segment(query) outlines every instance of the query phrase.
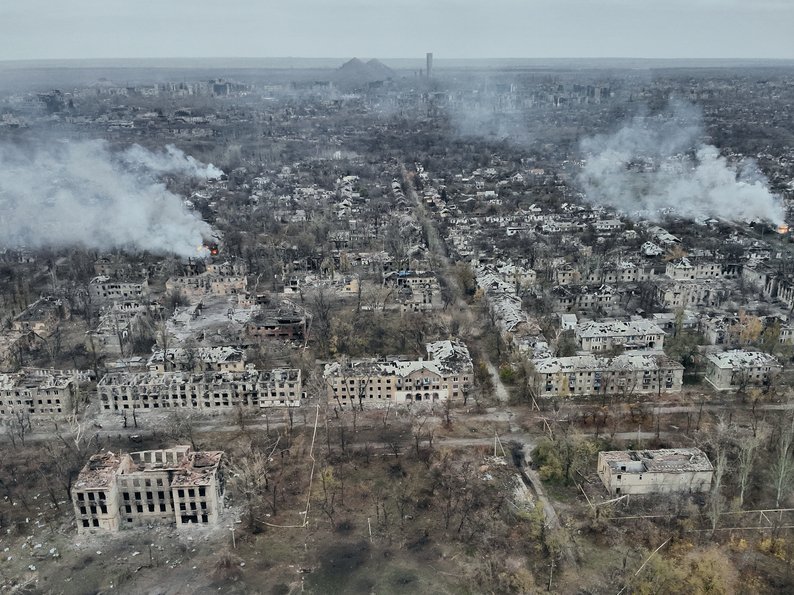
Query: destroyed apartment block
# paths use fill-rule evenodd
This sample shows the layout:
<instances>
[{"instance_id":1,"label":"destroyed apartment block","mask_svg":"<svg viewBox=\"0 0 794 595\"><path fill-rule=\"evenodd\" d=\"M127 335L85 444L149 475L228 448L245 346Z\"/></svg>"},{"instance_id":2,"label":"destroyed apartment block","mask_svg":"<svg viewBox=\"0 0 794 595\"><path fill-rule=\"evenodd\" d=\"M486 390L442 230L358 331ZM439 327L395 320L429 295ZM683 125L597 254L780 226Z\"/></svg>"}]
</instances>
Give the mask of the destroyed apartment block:
<instances>
[{"instance_id":1,"label":"destroyed apartment block","mask_svg":"<svg viewBox=\"0 0 794 595\"><path fill-rule=\"evenodd\" d=\"M92 306L96 308L116 302L133 301L142 302L148 293L148 281L145 279L141 280L123 279L113 278L106 276L97 276L92 279L89 284L89 295Z\"/></svg>"},{"instance_id":2,"label":"destroyed apartment block","mask_svg":"<svg viewBox=\"0 0 794 595\"><path fill-rule=\"evenodd\" d=\"M302 308L288 300L281 300L276 304L267 303L258 310L245 325L245 335L250 339L258 340L268 338L290 341L302 341L306 336L309 314Z\"/></svg>"},{"instance_id":3,"label":"destroyed apartment block","mask_svg":"<svg viewBox=\"0 0 794 595\"><path fill-rule=\"evenodd\" d=\"M228 412L238 407L253 410L277 407L297 407L301 405L303 396L300 369L277 368L267 371L259 371L250 366L244 372L205 372L201 373L181 372L115 372L105 375L96 386L102 410L120 412L133 409L140 411L160 409L191 409L203 412L210 411Z\"/></svg>"},{"instance_id":4,"label":"destroyed apartment block","mask_svg":"<svg viewBox=\"0 0 794 595\"><path fill-rule=\"evenodd\" d=\"M782 366L774 356L760 351L730 350L725 352L709 354L706 358L706 367L705 380L715 389L720 391L743 390L751 386L762 387L769 386L782 371Z\"/></svg>"},{"instance_id":5,"label":"destroyed apartment block","mask_svg":"<svg viewBox=\"0 0 794 595\"><path fill-rule=\"evenodd\" d=\"M11 320L11 330L20 333L34 333L42 337L48 337L54 332L60 321L70 319L70 310L67 302L62 299L48 296L39 298Z\"/></svg>"},{"instance_id":6,"label":"destroyed apartment block","mask_svg":"<svg viewBox=\"0 0 794 595\"><path fill-rule=\"evenodd\" d=\"M618 308L621 301L622 291L608 285L570 285L566 286L556 286L551 291L552 308L557 312L570 312L575 310L593 312L600 311L609 312Z\"/></svg>"},{"instance_id":7,"label":"destroyed apartment block","mask_svg":"<svg viewBox=\"0 0 794 595\"><path fill-rule=\"evenodd\" d=\"M794 307L794 281L790 276L785 274L765 263L753 262L755 263L745 265L742 269L742 279L767 299L774 300L778 300L790 308Z\"/></svg>"},{"instance_id":8,"label":"destroyed apartment block","mask_svg":"<svg viewBox=\"0 0 794 595\"><path fill-rule=\"evenodd\" d=\"M616 262L607 262L597 267L593 270L582 273L581 278L581 282L588 285L601 284L634 283L653 280L657 278L657 269L653 266L646 264L638 264L629 260L620 260Z\"/></svg>"},{"instance_id":9,"label":"destroyed apartment block","mask_svg":"<svg viewBox=\"0 0 794 595\"><path fill-rule=\"evenodd\" d=\"M639 349L644 350L662 350L664 343L665 332L654 322L646 320L635 320L626 322L613 320L593 322L585 322L578 325L575 330L575 335L578 346L583 350L590 352L601 352L608 351L618 348L629 350Z\"/></svg>"},{"instance_id":10,"label":"destroyed apartment block","mask_svg":"<svg viewBox=\"0 0 794 595\"><path fill-rule=\"evenodd\" d=\"M441 300L440 287L435 273L428 271L403 271L387 274L383 280L386 287L396 288L396 299L400 305L401 312L421 312L441 308Z\"/></svg>"},{"instance_id":11,"label":"destroyed apartment block","mask_svg":"<svg viewBox=\"0 0 794 595\"><path fill-rule=\"evenodd\" d=\"M78 383L86 378L77 372L56 370L27 368L20 372L8 374L0 374L0 416L9 417L19 414L43 416L56 415L71 415L74 410L74 399L78 391Z\"/></svg>"},{"instance_id":12,"label":"destroyed apartment block","mask_svg":"<svg viewBox=\"0 0 794 595\"><path fill-rule=\"evenodd\" d=\"M719 278L708 278L706 279L660 281L657 285L657 301L668 309L699 307L719 307L731 296L731 286L729 281Z\"/></svg>"},{"instance_id":13,"label":"destroyed apartment block","mask_svg":"<svg viewBox=\"0 0 794 595\"><path fill-rule=\"evenodd\" d=\"M109 452L93 455L80 472L71 489L71 493L78 533L108 533L131 528L155 525L170 525L178 528L195 525L212 526L218 524L222 507L225 482L222 465L223 451L194 451L188 446L178 446L168 449L116 454Z\"/></svg>"},{"instance_id":14,"label":"destroyed apartment block","mask_svg":"<svg viewBox=\"0 0 794 595\"><path fill-rule=\"evenodd\" d=\"M728 269L719 263L707 261L694 261L689 258L683 257L667 263L665 271L666 276L675 280L692 280L721 278L728 275Z\"/></svg>"},{"instance_id":15,"label":"destroyed apartment block","mask_svg":"<svg viewBox=\"0 0 794 595\"><path fill-rule=\"evenodd\" d=\"M147 318L155 315L161 310L161 306L144 304L134 301L115 302L109 307L102 308L99 318L99 323L95 329L87 332L87 347L91 352L96 351L109 355L121 355L128 352L127 346L138 336L144 332Z\"/></svg>"},{"instance_id":16,"label":"destroyed apartment block","mask_svg":"<svg viewBox=\"0 0 794 595\"><path fill-rule=\"evenodd\" d=\"M389 403L424 402L437 402L463 398L473 382L473 365L468 349L462 342L445 340L426 344L428 359L375 358L350 360L326 364L323 375L326 383L328 402L342 407Z\"/></svg>"},{"instance_id":17,"label":"destroyed apartment block","mask_svg":"<svg viewBox=\"0 0 794 595\"><path fill-rule=\"evenodd\" d=\"M682 391L684 366L660 352L655 351L647 352L636 351L610 358L587 355L541 358L533 360L536 394L543 397L616 395L656 395L678 393Z\"/></svg>"},{"instance_id":18,"label":"destroyed apartment block","mask_svg":"<svg viewBox=\"0 0 794 595\"><path fill-rule=\"evenodd\" d=\"M634 451L599 451L597 466L598 475L611 496L687 493L699 493L706 492L710 489L714 472L713 467L705 453L698 448L669 449Z\"/></svg>"},{"instance_id":19,"label":"destroyed apartment block","mask_svg":"<svg viewBox=\"0 0 794 595\"><path fill-rule=\"evenodd\" d=\"M166 292L171 293L180 293L192 302L199 300L205 296L234 296L247 293L247 270L244 263L233 263L208 264L202 273L170 277L166 282Z\"/></svg>"},{"instance_id":20,"label":"destroyed apartment block","mask_svg":"<svg viewBox=\"0 0 794 595\"><path fill-rule=\"evenodd\" d=\"M201 346L193 348L176 347L165 350L161 349L155 349L147 362L148 371L161 373L176 371L199 372L209 371L218 372L245 372L245 359L243 350L230 346L205 347Z\"/></svg>"}]
</instances>

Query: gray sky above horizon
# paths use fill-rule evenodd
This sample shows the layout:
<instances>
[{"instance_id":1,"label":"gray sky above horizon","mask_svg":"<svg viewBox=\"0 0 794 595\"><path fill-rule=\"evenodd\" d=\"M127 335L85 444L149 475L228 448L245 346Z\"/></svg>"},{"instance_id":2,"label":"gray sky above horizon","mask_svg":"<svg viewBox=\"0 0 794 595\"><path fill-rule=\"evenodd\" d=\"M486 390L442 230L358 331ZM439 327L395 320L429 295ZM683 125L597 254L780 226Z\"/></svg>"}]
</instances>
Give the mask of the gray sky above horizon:
<instances>
[{"instance_id":1,"label":"gray sky above horizon","mask_svg":"<svg viewBox=\"0 0 794 595\"><path fill-rule=\"evenodd\" d=\"M432 50L438 58L574 57L699 58L794 58L791 28L794 23L794 0L284 0L229 0L211 2L199 0L1 0L0 5L0 60L195 57L339 57L360 56L390 58L419 57Z\"/></svg>"}]
</instances>

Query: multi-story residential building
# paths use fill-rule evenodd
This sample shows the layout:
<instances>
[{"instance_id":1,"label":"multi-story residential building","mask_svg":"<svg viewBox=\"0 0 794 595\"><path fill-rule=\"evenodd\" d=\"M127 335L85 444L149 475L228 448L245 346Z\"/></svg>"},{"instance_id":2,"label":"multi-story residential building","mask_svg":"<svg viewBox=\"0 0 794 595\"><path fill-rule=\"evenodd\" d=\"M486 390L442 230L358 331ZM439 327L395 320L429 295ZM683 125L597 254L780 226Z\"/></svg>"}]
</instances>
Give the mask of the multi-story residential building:
<instances>
[{"instance_id":1,"label":"multi-story residential building","mask_svg":"<svg viewBox=\"0 0 794 595\"><path fill-rule=\"evenodd\" d=\"M668 262L665 269L666 276L675 280L693 280L700 279L721 278L724 274L725 267L722 264L711 261L693 261L686 257Z\"/></svg>"},{"instance_id":2,"label":"multi-story residential building","mask_svg":"<svg viewBox=\"0 0 794 595\"><path fill-rule=\"evenodd\" d=\"M172 277L166 281L166 291L170 293L180 293L192 301L207 295L224 296L231 296L245 293L247 286L247 277L232 275L217 275L206 272L200 275Z\"/></svg>"},{"instance_id":3,"label":"multi-story residential building","mask_svg":"<svg viewBox=\"0 0 794 595\"><path fill-rule=\"evenodd\" d=\"M637 394L664 394L681 392L684 366L659 352L632 352L609 358L588 355L554 358L543 358L534 360L534 382L537 395L550 397L563 396L581 396L619 394L627 396Z\"/></svg>"},{"instance_id":4,"label":"multi-story residential building","mask_svg":"<svg viewBox=\"0 0 794 595\"><path fill-rule=\"evenodd\" d=\"M242 372L157 372L137 373L115 372L105 375L98 384L97 390L103 409L109 411L166 409L171 408L188 408L202 411L213 410L230 410L236 407L259 409L275 407L300 407L302 396L301 370L297 369L275 369L268 371L259 371L249 368Z\"/></svg>"},{"instance_id":5,"label":"multi-story residential building","mask_svg":"<svg viewBox=\"0 0 794 595\"><path fill-rule=\"evenodd\" d=\"M166 350L158 349L153 352L148 361L147 366L150 372L186 371L245 372L245 363L244 352L236 347L226 346L217 346L219 347L171 348Z\"/></svg>"},{"instance_id":6,"label":"multi-story residential building","mask_svg":"<svg viewBox=\"0 0 794 595\"><path fill-rule=\"evenodd\" d=\"M639 451L605 451L599 452L597 467L598 474L611 496L707 492L710 488L713 476L713 467L704 452L697 448L681 448Z\"/></svg>"},{"instance_id":7,"label":"multi-story residential building","mask_svg":"<svg viewBox=\"0 0 794 595\"><path fill-rule=\"evenodd\" d=\"M355 406L362 403L391 402L395 403L414 402L435 402L462 398L468 391L473 378L473 365L468 349L461 341L447 341L430 342L426 346L428 358L416 360L388 359L362 359L326 364L324 371L328 401L343 407L349 405Z\"/></svg>"},{"instance_id":8,"label":"multi-story residential building","mask_svg":"<svg viewBox=\"0 0 794 595\"><path fill-rule=\"evenodd\" d=\"M17 413L35 415L67 415L73 412L73 399L77 391L78 373L57 370L29 369L24 369L20 372L11 374L0 374L0 416L9 416Z\"/></svg>"},{"instance_id":9,"label":"multi-story residential building","mask_svg":"<svg viewBox=\"0 0 794 595\"><path fill-rule=\"evenodd\" d=\"M709 354L706 359L707 366L705 378L716 390L721 391L745 389L749 386L768 386L782 370L782 366L774 356L760 351L731 350L726 352Z\"/></svg>"},{"instance_id":10,"label":"multi-story residential building","mask_svg":"<svg viewBox=\"0 0 794 595\"><path fill-rule=\"evenodd\" d=\"M289 301L283 300L278 306L264 308L257 313L245 324L245 333L248 337L256 339L270 338L290 341L303 340L307 329L307 315Z\"/></svg>"},{"instance_id":11,"label":"multi-story residential building","mask_svg":"<svg viewBox=\"0 0 794 595\"><path fill-rule=\"evenodd\" d=\"M188 525L217 525L223 503L224 479L221 464L223 451L194 451L188 446L177 446L169 449L134 452L122 455L106 452L92 456L79 474L72 488L72 500L79 533L112 532L135 527L143 527L155 524L183 526Z\"/></svg>"},{"instance_id":12,"label":"multi-story residential building","mask_svg":"<svg viewBox=\"0 0 794 595\"><path fill-rule=\"evenodd\" d=\"M618 305L620 295L613 287L606 285L597 285L593 286L583 285L571 285L567 286L557 286L552 289L551 294L553 307L556 312L569 312L575 310L595 311L602 310L609 311Z\"/></svg>"},{"instance_id":13,"label":"multi-story residential building","mask_svg":"<svg viewBox=\"0 0 794 595\"><path fill-rule=\"evenodd\" d=\"M724 281L717 279L698 279L694 280L671 281L659 283L657 287L657 300L667 308L672 309L696 307L719 307L728 297L729 291Z\"/></svg>"},{"instance_id":14,"label":"multi-story residential building","mask_svg":"<svg viewBox=\"0 0 794 595\"><path fill-rule=\"evenodd\" d=\"M610 320L597 322L587 322L577 325L575 332L576 339L580 348L586 351L595 352L609 351L618 347L626 349L660 350L663 348L665 333L657 324L648 320L635 320L626 322Z\"/></svg>"},{"instance_id":15,"label":"multi-story residential building","mask_svg":"<svg viewBox=\"0 0 794 595\"><path fill-rule=\"evenodd\" d=\"M598 284L608 284L633 283L656 279L657 272L653 265L645 264L638 264L630 261L622 260L615 263L610 262L606 263L595 269L582 274L581 278L583 283L591 285Z\"/></svg>"},{"instance_id":16,"label":"multi-story residential building","mask_svg":"<svg viewBox=\"0 0 794 595\"><path fill-rule=\"evenodd\" d=\"M148 292L148 282L146 279L142 280L130 280L116 279L105 276L98 276L93 278L89 284L89 295L93 306L95 307L114 302L129 301L142 301Z\"/></svg>"},{"instance_id":17,"label":"multi-story residential building","mask_svg":"<svg viewBox=\"0 0 794 595\"><path fill-rule=\"evenodd\" d=\"M224 296L245 295L247 287L247 266L242 262L236 262L213 263L207 264L203 271L200 263L186 267L185 274L169 278L166 282L166 291L170 293L180 293L193 302L207 295Z\"/></svg>"}]
</instances>

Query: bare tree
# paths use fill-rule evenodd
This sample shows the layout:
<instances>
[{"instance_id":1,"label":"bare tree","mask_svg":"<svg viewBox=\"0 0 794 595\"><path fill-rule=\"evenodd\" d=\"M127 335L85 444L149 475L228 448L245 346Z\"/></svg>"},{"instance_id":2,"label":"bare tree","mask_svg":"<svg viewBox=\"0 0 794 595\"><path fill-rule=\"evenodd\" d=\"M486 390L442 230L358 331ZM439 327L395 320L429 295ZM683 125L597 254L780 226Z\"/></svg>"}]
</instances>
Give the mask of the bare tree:
<instances>
[{"instance_id":1,"label":"bare tree","mask_svg":"<svg viewBox=\"0 0 794 595\"><path fill-rule=\"evenodd\" d=\"M794 442L794 415L788 424L781 423L778 440L776 458L772 466L773 477L776 494L776 507L780 507L780 502L794 475L794 461L792 461L792 445Z\"/></svg>"},{"instance_id":2,"label":"bare tree","mask_svg":"<svg viewBox=\"0 0 794 595\"><path fill-rule=\"evenodd\" d=\"M738 450L736 463L737 467L737 479L739 490L739 507L743 507L746 492L749 485L750 477L755 462L757 450L762 441L762 437L755 432L753 434L739 435L736 440L736 445Z\"/></svg>"}]
</instances>

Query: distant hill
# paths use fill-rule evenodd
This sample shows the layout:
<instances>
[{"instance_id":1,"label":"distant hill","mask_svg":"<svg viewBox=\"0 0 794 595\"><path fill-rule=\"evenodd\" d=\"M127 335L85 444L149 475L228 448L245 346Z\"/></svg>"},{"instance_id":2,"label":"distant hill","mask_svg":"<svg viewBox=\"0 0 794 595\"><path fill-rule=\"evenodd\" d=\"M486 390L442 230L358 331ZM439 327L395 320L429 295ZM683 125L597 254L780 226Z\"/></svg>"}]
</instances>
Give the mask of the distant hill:
<instances>
[{"instance_id":1,"label":"distant hill","mask_svg":"<svg viewBox=\"0 0 794 595\"><path fill-rule=\"evenodd\" d=\"M395 78L395 72L390 68L375 58L365 62L357 58L353 58L334 71L333 79L339 83L358 84L382 81Z\"/></svg>"}]
</instances>

